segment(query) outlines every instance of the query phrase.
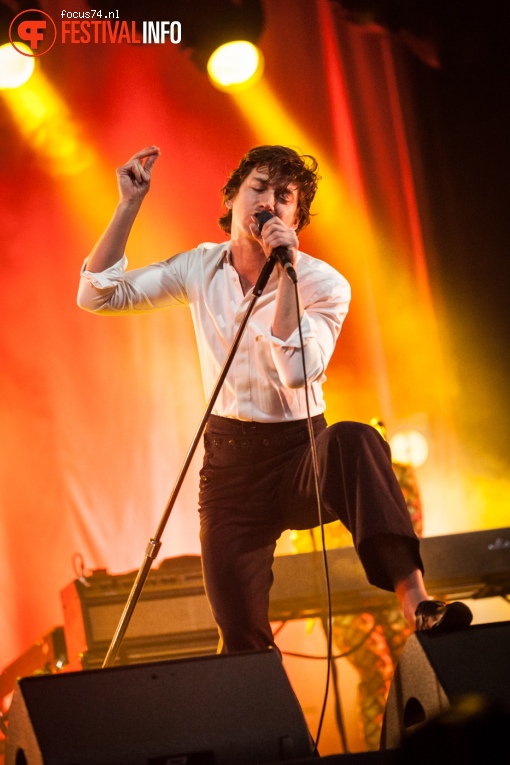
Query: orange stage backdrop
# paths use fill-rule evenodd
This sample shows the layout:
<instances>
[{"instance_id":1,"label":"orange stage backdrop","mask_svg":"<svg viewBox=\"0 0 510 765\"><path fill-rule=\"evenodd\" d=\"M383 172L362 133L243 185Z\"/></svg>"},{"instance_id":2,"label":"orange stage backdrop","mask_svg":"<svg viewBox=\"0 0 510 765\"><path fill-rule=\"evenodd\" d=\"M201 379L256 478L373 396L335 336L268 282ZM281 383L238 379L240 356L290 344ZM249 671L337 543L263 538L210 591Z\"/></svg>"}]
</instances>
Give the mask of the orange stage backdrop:
<instances>
[{"instance_id":1,"label":"orange stage backdrop","mask_svg":"<svg viewBox=\"0 0 510 765\"><path fill-rule=\"evenodd\" d=\"M101 318L79 311L76 301L79 267L109 218L116 200L115 168L141 147L154 143L162 148L151 189L128 246L130 266L140 266L205 241L219 241L220 188L242 154L253 145L268 142L292 145L319 158L323 178L310 227L302 234L301 248L335 265L353 284L353 303L327 377L328 420L383 418L390 434L400 426L416 426L429 438L430 459L418 472L424 503L424 533L430 535L508 525L503 508L509 496L508 453L501 450L509 428L500 425L502 393L495 382L507 379L493 354L478 364L480 343L457 331L465 314L469 322L477 305L456 309L444 283L439 226L432 209L432 197L445 193L448 183L432 185L427 175L421 83L441 78L385 30L352 25L340 15L338 4L324 0L281 0L265 3L266 25L260 44L266 59L265 77L251 90L234 96L216 91L179 46L57 46L39 61L34 81L57 114L48 127L26 131L27 114L16 111L16 93L0 96L2 134L0 204L2 227L0 343L1 347L0 602L0 665L8 665L34 640L63 621L59 593L74 577L73 554L81 553L87 569L107 568L112 574L138 568L148 539L154 532L205 406L190 320L186 308L148 316ZM196 504L198 454L167 527L159 558L199 552ZM480 428L498 435L491 444L473 439L469 409L461 394L467 376L472 391L475 368L483 409ZM72 143L64 158L45 143L44 136ZM462 207L449 225L459 232L464 224ZM442 129L440 112L428 116L438 135Z\"/></svg>"}]
</instances>

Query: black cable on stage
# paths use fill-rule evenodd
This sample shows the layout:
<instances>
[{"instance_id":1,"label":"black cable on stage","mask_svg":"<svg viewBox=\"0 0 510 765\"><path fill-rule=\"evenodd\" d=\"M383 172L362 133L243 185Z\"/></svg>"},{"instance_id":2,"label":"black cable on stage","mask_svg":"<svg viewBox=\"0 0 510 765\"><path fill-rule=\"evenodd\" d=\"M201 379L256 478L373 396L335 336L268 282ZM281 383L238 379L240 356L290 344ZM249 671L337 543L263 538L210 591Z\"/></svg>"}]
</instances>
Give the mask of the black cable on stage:
<instances>
[{"instance_id":1,"label":"black cable on stage","mask_svg":"<svg viewBox=\"0 0 510 765\"><path fill-rule=\"evenodd\" d=\"M358 643L344 652L330 656L333 662L351 655L364 645L375 629L376 623L374 624ZM324 656L287 651L281 651L282 655L298 658L326 661L330 658L326 655ZM275 634L276 634L282 629L283 625L280 626Z\"/></svg>"},{"instance_id":2,"label":"black cable on stage","mask_svg":"<svg viewBox=\"0 0 510 765\"><path fill-rule=\"evenodd\" d=\"M332 669L332 611L330 579L326 547L319 482L319 473L315 437L311 420L309 401L307 375L304 343L302 334L298 287L297 278L294 283L296 301L297 319L300 342L301 347L305 397L308 427L313 465L318 516L321 532L321 539L326 586L327 606L326 635L327 641L327 672L323 703L314 744L314 753L318 755L318 747L325 715L327 701L329 693L330 677ZM347 743L342 735L344 749L347 753Z\"/></svg>"},{"instance_id":3,"label":"black cable on stage","mask_svg":"<svg viewBox=\"0 0 510 765\"><path fill-rule=\"evenodd\" d=\"M347 657L355 653L358 649L362 647L375 630L377 624L375 620L373 625L363 637L360 641L350 648L343 652L332 656L333 661ZM308 659L314 660L327 661L328 657L327 655L322 655L306 654L301 652L283 651L282 649L281 654L290 657ZM299 617L295 616L290 616L288 619L281 621L277 628L273 629L273 636L278 635L288 623L288 620L292 620Z\"/></svg>"}]
</instances>

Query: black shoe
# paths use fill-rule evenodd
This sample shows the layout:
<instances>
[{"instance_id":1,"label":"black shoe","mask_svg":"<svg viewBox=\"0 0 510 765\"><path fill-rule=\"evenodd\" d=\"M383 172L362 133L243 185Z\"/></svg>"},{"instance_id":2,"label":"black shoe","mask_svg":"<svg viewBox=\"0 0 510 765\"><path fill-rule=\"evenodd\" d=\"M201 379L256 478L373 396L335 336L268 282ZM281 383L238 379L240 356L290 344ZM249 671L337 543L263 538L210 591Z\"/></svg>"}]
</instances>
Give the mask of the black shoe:
<instances>
[{"instance_id":1,"label":"black shoe","mask_svg":"<svg viewBox=\"0 0 510 765\"><path fill-rule=\"evenodd\" d=\"M415 613L416 623L416 632L430 631L433 634L442 634L466 628L470 625L473 617L471 610L463 602L457 601L448 604L442 601L422 601L418 606Z\"/></svg>"}]
</instances>

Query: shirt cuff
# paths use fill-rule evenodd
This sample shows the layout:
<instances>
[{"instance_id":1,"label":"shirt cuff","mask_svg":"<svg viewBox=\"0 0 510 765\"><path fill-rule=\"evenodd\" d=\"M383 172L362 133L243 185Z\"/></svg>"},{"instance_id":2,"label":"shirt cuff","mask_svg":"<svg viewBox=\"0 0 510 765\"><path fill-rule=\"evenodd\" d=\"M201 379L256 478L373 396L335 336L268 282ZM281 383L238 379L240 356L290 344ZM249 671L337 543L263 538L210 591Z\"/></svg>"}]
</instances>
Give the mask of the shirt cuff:
<instances>
[{"instance_id":1,"label":"shirt cuff","mask_svg":"<svg viewBox=\"0 0 510 765\"><path fill-rule=\"evenodd\" d=\"M299 330L297 326L292 334L285 340L275 336L268 332L266 339L270 341L272 345L282 349L289 348L301 348L301 342ZM317 333L315 321L305 312L301 319L301 332L305 346L309 341L315 337Z\"/></svg>"},{"instance_id":2,"label":"shirt cuff","mask_svg":"<svg viewBox=\"0 0 510 765\"><path fill-rule=\"evenodd\" d=\"M119 277L123 276L127 268L128 262L125 254L118 262L101 272L93 272L86 270L86 259L83 265L80 276L88 281L97 289L106 289L110 288L116 284Z\"/></svg>"}]
</instances>

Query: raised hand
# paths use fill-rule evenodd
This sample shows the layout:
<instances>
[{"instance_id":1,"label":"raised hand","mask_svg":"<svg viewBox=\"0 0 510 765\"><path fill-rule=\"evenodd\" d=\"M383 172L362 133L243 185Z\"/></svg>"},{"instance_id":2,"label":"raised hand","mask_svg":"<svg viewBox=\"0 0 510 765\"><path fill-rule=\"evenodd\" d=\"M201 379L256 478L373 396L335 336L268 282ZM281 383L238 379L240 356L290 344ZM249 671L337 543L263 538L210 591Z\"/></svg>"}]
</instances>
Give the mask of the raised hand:
<instances>
[{"instance_id":1,"label":"raised hand","mask_svg":"<svg viewBox=\"0 0 510 765\"><path fill-rule=\"evenodd\" d=\"M125 250L129 235L143 199L149 189L152 170L155 162L160 153L159 147L150 146L134 154L128 162L117 169L117 176L120 195L120 199L112 218L87 260L87 270L93 272L100 272L120 261Z\"/></svg>"},{"instance_id":2,"label":"raised hand","mask_svg":"<svg viewBox=\"0 0 510 765\"><path fill-rule=\"evenodd\" d=\"M154 145L145 148L132 156L125 165L116 169L120 198L121 201L141 201L149 190L152 171L154 165L160 153L160 149Z\"/></svg>"}]
</instances>

